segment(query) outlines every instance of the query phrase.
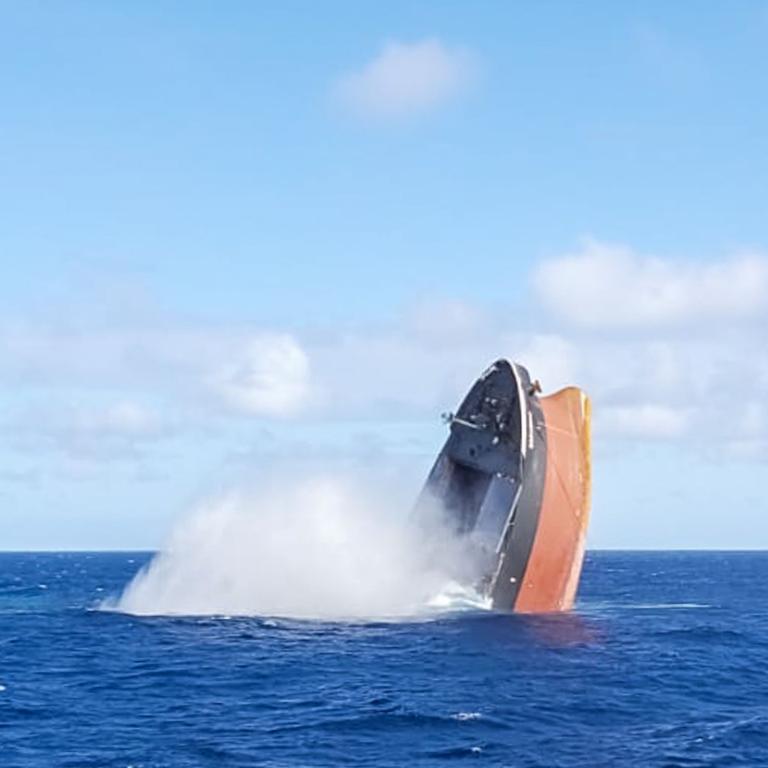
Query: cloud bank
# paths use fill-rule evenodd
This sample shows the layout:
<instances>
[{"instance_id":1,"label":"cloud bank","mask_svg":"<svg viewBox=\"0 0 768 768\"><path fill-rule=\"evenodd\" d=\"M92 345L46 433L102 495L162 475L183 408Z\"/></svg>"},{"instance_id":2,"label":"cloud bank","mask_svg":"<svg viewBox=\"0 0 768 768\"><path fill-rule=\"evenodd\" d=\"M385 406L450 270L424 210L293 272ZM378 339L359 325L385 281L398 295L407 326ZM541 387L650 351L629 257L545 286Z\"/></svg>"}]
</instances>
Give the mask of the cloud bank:
<instances>
[{"instance_id":1,"label":"cloud bank","mask_svg":"<svg viewBox=\"0 0 768 768\"><path fill-rule=\"evenodd\" d=\"M596 439L684 441L702 450L768 457L768 421L763 400L768 384L768 350L765 339L768 298L768 259L759 253L729 253L717 261L697 262L643 255L626 246L590 241L579 251L540 262L531 272L532 302L527 308L479 306L455 299L426 301L405 309L397 321L375 327L350 327L325 330L176 325L124 327L101 331L97 325L75 331L29 324L0 328L0 371L9 391L25 392L23 403L5 421L15 445L30 453L47 447L81 456L125 457L167 440L182 426L218 434L223 440L233 430L301 416L301 426L311 423L365 423L368 434L379 431L377 424L423 422L454 406L481 369L499 355L524 362L548 392L575 382L589 392L594 401Z\"/></svg>"}]
</instances>

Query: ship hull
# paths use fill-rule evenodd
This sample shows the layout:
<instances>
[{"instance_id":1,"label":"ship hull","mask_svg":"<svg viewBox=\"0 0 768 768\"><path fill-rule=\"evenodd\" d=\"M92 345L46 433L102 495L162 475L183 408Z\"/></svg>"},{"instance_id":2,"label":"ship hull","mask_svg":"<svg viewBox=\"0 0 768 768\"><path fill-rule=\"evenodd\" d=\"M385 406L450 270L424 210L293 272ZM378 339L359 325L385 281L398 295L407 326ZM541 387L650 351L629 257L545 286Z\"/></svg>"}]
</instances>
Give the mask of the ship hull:
<instances>
[{"instance_id":1,"label":"ship hull","mask_svg":"<svg viewBox=\"0 0 768 768\"><path fill-rule=\"evenodd\" d=\"M579 389L569 388L543 398L524 367L499 359L479 378L454 415L449 416L451 432L426 482L416 510L439 508L444 522L466 545L467 556L475 563L477 586L496 610L534 613L568 610L573 604L581 570L589 511L590 464L589 457L589 401Z\"/></svg>"}]
</instances>

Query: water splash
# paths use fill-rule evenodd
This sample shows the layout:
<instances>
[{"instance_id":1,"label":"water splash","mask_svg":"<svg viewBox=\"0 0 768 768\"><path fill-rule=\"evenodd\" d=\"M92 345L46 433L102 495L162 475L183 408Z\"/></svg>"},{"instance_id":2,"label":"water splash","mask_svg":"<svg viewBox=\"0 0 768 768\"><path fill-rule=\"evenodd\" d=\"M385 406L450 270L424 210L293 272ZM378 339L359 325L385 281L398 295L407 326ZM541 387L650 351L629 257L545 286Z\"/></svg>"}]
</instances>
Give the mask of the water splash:
<instances>
[{"instance_id":1,"label":"water splash","mask_svg":"<svg viewBox=\"0 0 768 768\"><path fill-rule=\"evenodd\" d=\"M417 616L439 611L486 607L465 583L471 583L467 563L459 543L436 525L427 530L407 524L407 514L397 514L386 504L387 495L339 478L318 478L295 485L273 488L257 494L234 494L208 503L175 529L166 548L128 585L120 599L104 607L139 615L250 615L329 619L391 618Z\"/></svg>"}]
</instances>

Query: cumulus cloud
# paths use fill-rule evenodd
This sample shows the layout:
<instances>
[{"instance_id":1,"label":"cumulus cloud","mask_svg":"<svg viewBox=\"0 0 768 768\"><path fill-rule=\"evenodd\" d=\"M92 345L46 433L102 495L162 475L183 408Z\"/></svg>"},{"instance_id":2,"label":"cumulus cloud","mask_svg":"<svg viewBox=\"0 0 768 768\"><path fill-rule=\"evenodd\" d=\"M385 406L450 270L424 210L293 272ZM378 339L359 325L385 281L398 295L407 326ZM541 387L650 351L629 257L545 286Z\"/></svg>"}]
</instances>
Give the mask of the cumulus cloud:
<instances>
[{"instance_id":1,"label":"cumulus cloud","mask_svg":"<svg viewBox=\"0 0 768 768\"><path fill-rule=\"evenodd\" d=\"M671 260L640 254L625 246L588 241L579 252L546 261L535 271L534 284L538 296L548 308L567 321L589 328L610 328L659 327L717 320L734 320L752 317L768 311L768 255L756 253L745 253L715 262Z\"/></svg>"},{"instance_id":2,"label":"cumulus cloud","mask_svg":"<svg viewBox=\"0 0 768 768\"><path fill-rule=\"evenodd\" d=\"M296 413L307 401L310 393L309 380L309 359L300 344L289 334L273 334L256 335L248 342L239 359L231 363L215 374L212 380L213 387L234 407L252 415L284 416Z\"/></svg>"},{"instance_id":3,"label":"cumulus cloud","mask_svg":"<svg viewBox=\"0 0 768 768\"><path fill-rule=\"evenodd\" d=\"M473 56L464 48L448 46L437 39L426 39L411 43L392 41L385 43L379 53L361 69L347 74L338 81L335 88L336 95L348 108L360 115L381 118L397 118L429 111L442 105L465 90L473 79L475 70Z\"/></svg>"}]
</instances>

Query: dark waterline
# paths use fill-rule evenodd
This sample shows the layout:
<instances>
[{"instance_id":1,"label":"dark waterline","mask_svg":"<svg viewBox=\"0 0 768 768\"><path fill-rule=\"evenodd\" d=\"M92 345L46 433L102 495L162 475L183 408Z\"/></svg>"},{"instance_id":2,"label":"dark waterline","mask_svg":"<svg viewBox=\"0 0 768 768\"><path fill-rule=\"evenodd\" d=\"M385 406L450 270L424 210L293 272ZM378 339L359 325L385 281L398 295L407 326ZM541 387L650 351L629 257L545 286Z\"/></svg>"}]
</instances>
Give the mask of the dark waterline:
<instances>
[{"instance_id":1,"label":"dark waterline","mask_svg":"<svg viewBox=\"0 0 768 768\"><path fill-rule=\"evenodd\" d=\"M768 764L768 552L639 552L601 551L588 554L577 610L569 615L530 617L469 613L442 616L433 621L349 624L262 618L140 618L94 610L103 599L117 592L152 555L148 553L0 553L0 764L3 768L241 766L425 766L473 764L493 766L757 766Z\"/></svg>"}]
</instances>

